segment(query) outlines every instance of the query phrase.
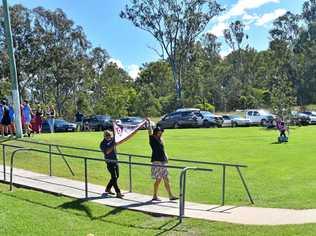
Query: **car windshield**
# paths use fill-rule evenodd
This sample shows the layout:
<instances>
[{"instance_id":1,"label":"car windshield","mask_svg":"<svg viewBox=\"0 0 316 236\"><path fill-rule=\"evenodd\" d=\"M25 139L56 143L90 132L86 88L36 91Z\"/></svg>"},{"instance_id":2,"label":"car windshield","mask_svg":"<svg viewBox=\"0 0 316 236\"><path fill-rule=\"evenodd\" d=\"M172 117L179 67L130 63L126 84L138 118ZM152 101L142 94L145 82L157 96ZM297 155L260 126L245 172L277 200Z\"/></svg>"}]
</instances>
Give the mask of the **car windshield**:
<instances>
[{"instance_id":1,"label":"car windshield","mask_svg":"<svg viewBox=\"0 0 316 236\"><path fill-rule=\"evenodd\" d=\"M58 125L68 123L64 120L60 119L56 119L55 122L56 126L58 123Z\"/></svg>"},{"instance_id":2,"label":"car windshield","mask_svg":"<svg viewBox=\"0 0 316 236\"><path fill-rule=\"evenodd\" d=\"M233 119L240 119L241 117L237 115L231 115L230 118Z\"/></svg>"},{"instance_id":3,"label":"car windshield","mask_svg":"<svg viewBox=\"0 0 316 236\"><path fill-rule=\"evenodd\" d=\"M109 120L112 118L110 116L102 115L98 115L95 117L99 120Z\"/></svg>"},{"instance_id":4,"label":"car windshield","mask_svg":"<svg viewBox=\"0 0 316 236\"><path fill-rule=\"evenodd\" d=\"M139 117L128 117L120 119L122 123L123 121L123 123L126 122L134 122L139 123L143 121L143 119Z\"/></svg>"},{"instance_id":5,"label":"car windshield","mask_svg":"<svg viewBox=\"0 0 316 236\"><path fill-rule=\"evenodd\" d=\"M201 114L206 117L212 117L215 115L213 113L205 111L201 111Z\"/></svg>"},{"instance_id":6,"label":"car windshield","mask_svg":"<svg viewBox=\"0 0 316 236\"><path fill-rule=\"evenodd\" d=\"M141 121L145 120L140 117L130 117L130 120L133 122L143 122Z\"/></svg>"},{"instance_id":7,"label":"car windshield","mask_svg":"<svg viewBox=\"0 0 316 236\"><path fill-rule=\"evenodd\" d=\"M271 115L271 113L267 111L263 110L261 110L259 111L261 115Z\"/></svg>"}]
</instances>

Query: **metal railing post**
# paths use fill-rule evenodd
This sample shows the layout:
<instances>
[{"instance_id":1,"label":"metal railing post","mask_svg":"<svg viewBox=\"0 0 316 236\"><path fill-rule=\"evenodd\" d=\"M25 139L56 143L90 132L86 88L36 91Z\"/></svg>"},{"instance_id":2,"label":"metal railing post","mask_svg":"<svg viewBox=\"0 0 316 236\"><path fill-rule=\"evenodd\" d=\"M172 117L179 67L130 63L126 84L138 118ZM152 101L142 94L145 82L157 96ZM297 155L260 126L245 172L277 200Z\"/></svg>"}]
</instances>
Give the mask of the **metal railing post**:
<instances>
[{"instance_id":1,"label":"metal railing post","mask_svg":"<svg viewBox=\"0 0 316 236\"><path fill-rule=\"evenodd\" d=\"M183 204L182 205L183 201L183 169L180 174L180 188L179 203L179 222L182 223L183 219L182 221L183 213L183 208L182 210Z\"/></svg>"},{"instance_id":2,"label":"metal railing post","mask_svg":"<svg viewBox=\"0 0 316 236\"><path fill-rule=\"evenodd\" d=\"M3 169L4 181L6 181L6 155L5 146L6 145L2 144L2 149L3 163Z\"/></svg>"},{"instance_id":3,"label":"metal railing post","mask_svg":"<svg viewBox=\"0 0 316 236\"><path fill-rule=\"evenodd\" d=\"M131 159L131 155L129 155L129 192L132 192L132 170Z\"/></svg>"},{"instance_id":4,"label":"metal railing post","mask_svg":"<svg viewBox=\"0 0 316 236\"><path fill-rule=\"evenodd\" d=\"M249 199L252 204L254 204L254 202L251 195L246 183L246 181L245 181L243 176L239 168L240 167L236 167L236 168L238 172L244 187L247 193Z\"/></svg>"},{"instance_id":5,"label":"metal railing post","mask_svg":"<svg viewBox=\"0 0 316 236\"><path fill-rule=\"evenodd\" d=\"M222 205L226 204L225 203L225 193L226 177L226 167L227 166L223 165L222 181L222 200L221 198L222 202Z\"/></svg>"},{"instance_id":6,"label":"metal railing post","mask_svg":"<svg viewBox=\"0 0 316 236\"><path fill-rule=\"evenodd\" d=\"M12 191L13 187L13 164L14 158L16 153L20 151L28 151L32 149L26 148L20 148L18 149L13 151L11 155L10 166L10 191Z\"/></svg>"},{"instance_id":7,"label":"metal railing post","mask_svg":"<svg viewBox=\"0 0 316 236\"><path fill-rule=\"evenodd\" d=\"M75 175L71 167L68 162L65 158L63 154L58 145L55 145L55 146L57 150L61 155L62 158L68 169L72 175L72 176L76 176Z\"/></svg>"},{"instance_id":8,"label":"metal railing post","mask_svg":"<svg viewBox=\"0 0 316 236\"><path fill-rule=\"evenodd\" d=\"M179 222L182 223L185 212L185 202L186 184L186 176L187 170L191 169L195 169L193 168L187 167L183 169L182 170L180 174L180 185L179 208Z\"/></svg>"},{"instance_id":9,"label":"metal railing post","mask_svg":"<svg viewBox=\"0 0 316 236\"><path fill-rule=\"evenodd\" d=\"M87 158L84 158L84 165L85 179L85 198L88 198L88 182L87 167Z\"/></svg>"},{"instance_id":10,"label":"metal railing post","mask_svg":"<svg viewBox=\"0 0 316 236\"><path fill-rule=\"evenodd\" d=\"M53 145L49 144L49 176L52 176L52 146Z\"/></svg>"}]
</instances>

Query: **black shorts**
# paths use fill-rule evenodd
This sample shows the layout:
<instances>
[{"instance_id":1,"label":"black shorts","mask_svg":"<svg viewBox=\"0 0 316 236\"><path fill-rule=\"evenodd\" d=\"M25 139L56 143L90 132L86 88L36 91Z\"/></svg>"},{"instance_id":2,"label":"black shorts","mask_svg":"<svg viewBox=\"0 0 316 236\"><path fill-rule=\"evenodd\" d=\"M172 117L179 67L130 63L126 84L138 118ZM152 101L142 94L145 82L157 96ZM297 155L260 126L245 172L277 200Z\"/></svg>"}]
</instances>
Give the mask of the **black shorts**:
<instances>
[{"instance_id":1,"label":"black shorts","mask_svg":"<svg viewBox=\"0 0 316 236\"><path fill-rule=\"evenodd\" d=\"M1 123L1 124L5 126L9 126L11 124L11 120L9 116L3 116Z\"/></svg>"}]
</instances>

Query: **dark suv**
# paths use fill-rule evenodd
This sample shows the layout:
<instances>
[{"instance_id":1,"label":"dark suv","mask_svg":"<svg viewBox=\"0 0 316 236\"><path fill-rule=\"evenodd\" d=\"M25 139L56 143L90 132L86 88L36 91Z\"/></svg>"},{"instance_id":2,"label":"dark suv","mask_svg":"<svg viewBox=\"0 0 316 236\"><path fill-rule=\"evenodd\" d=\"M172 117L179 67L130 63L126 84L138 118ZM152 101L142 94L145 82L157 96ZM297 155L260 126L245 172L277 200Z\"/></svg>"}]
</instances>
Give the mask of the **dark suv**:
<instances>
[{"instance_id":1,"label":"dark suv","mask_svg":"<svg viewBox=\"0 0 316 236\"><path fill-rule=\"evenodd\" d=\"M97 115L93 116L87 117L83 119L83 126L85 130L91 130L100 131L108 129L113 129L113 126L111 117L106 115Z\"/></svg>"}]
</instances>

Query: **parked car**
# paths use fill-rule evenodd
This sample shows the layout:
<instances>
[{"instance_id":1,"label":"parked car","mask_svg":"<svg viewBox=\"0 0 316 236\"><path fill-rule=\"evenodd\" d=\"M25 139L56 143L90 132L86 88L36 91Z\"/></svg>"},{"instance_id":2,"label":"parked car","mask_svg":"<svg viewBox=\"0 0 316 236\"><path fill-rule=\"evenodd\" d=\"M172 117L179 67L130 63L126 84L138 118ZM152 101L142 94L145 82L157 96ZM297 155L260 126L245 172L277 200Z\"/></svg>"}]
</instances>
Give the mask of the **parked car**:
<instances>
[{"instance_id":1,"label":"parked car","mask_svg":"<svg viewBox=\"0 0 316 236\"><path fill-rule=\"evenodd\" d=\"M303 126L311 124L311 118L307 115L301 112L293 111L291 112L292 118L291 116L290 122L291 124L296 125Z\"/></svg>"},{"instance_id":2,"label":"parked car","mask_svg":"<svg viewBox=\"0 0 316 236\"><path fill-rule=\"evenodd\" d=\"M86 130L91 130L100 131L108 129L113 129L112 119L110 116L106 115L93 115L95 116L85 117L83 120L83 129Z\"/></svg>"},{"instance_id":3,"label":"parked car","mask_svg":"<svg viewBox=\"0 0 316 236\"><path fill-rule=\"evenodd\" d=\"M310 124L316 124L316 112L312 111L306 111L301 113L307 115L310 119Z\"/></svg>"},{"instance_id":4,"label":"parked car","mask_svg":"<svg viewBox=\"0 0 316 236\"><path fill-rule=\"evenodd\" d=\"M62 119L55 119L54 126L54 131L57 132L72 132L76 131L77 125L74 123L69 122ZM49 124L48 123L45 119L42 125L42 132L50 132Z\"/></svg>"},{"instance_id":5,"label":"parked car","mask_svg":"<svg viewBox=\"0 0 316 236\"><path fill-rule=\"evenodd\" d=\"M250 126L251 124L250 120L245 118L243 118L237 115L223 115L224 123L223 122L223 127L229 127L246 126Z\"/></svg>"},{"instance_id":6,"label":"parked car","mask_svg":"<svg viewBox=\"0 0 316 236\"><path fill-rule=\"evenodd\" d=\"M196 114L194 113L199 113L199 110L178 110L178 111L167 114L161 118L161 120L156 124L159 126L163 128L173 128L192 127L199 127L198 118Z\"/></svg>"},{"instance_id":7,"label":"parked car","mask_svg":"<svg viewBox=\"0 0 316 236\"><path fill-rule=\"evenodd\" d=\"M251 124L254 125L258 125L267 126L267 124L270 124L274 122L272 121L276 118L275 115L274 115L267 111L263 110L247 110L246 113L246 119L249 119Z\"/></svg>"},{"instance_id":8,"label":"parked car","mask_svg":"<svg viewBox=\"0 0 316 236\"><path fill-rule=\"evenodd\" d=\"M200 111L200 112L196 114L198 114L198 118L199 126L202 127L208 128L211 127L222 127L224 120L222 116L216 115L208 111Z\"/></svg>"},{"instance_id":9,"label":"parked car","mask_svg":"<svg viewBox=\"0 0 316 236\"><path fill-rule=\"evenodd\" d=\"M126 117L122 118L118 120L117 121L119 125L120 123L126 125L134 126L138 126L140 123L144 121L144 118L140 117ZM151 127L153 128L155 127L155 123L151 121ZM146 129L146 127L141 128L144 129Z\"/></svg>"},{"instance_id":10,"label":"parked car","mask_svg":"<svg viewBox=\"0 0 316 236\"><path fill-rule=\"evenodd\" d=\"M162 117L162 119L156 124L164 128L169 128L196 127L221 127L223 120L221 116L218 116L206 111L200 111L200 109L192 108L182 108L177 110Z\"/></svg>"}]
</instances>

